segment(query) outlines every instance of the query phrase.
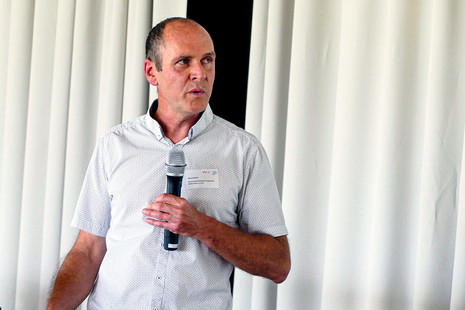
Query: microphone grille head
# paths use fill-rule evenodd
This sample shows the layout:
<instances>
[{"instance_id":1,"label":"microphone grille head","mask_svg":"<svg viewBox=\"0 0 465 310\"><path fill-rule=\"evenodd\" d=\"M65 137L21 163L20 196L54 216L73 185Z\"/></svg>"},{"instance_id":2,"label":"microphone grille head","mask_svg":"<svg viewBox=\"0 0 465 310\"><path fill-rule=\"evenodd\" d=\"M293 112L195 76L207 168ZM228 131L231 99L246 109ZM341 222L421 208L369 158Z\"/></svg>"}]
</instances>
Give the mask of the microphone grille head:
<instances>
[{"instance_id":1,"label":"microphone grille head","mask_svg":"<svg viewBox=\"0 0 465 310\"><path fill-rule=\"evenodd\" d=\"M184 174L185 168L186 166L185 157L184 153L182 149L177 147L173 147L169 152L166 164L166 171L167 175L171 176L182 177Z\"/></svg>"}]
</instances>

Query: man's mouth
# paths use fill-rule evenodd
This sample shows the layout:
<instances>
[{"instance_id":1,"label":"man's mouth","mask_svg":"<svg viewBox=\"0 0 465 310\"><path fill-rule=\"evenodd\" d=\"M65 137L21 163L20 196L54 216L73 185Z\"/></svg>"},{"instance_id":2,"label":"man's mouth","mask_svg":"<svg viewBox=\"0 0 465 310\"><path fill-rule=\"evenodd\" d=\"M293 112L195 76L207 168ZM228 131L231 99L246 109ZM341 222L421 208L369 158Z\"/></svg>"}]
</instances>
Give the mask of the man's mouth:
<instances>
[{"instance_id":1,"label":"man's mouth","mask_svg":"<svg viewBox=\"0 0 465 310\"><path fill-rule=\"evenodd\" d=\"M190 89L189 94L191 94L195 96L199 96L204 94L206 92L202 89L200 88L196 88L191 90Z\"/></svg>"}]
</instances>

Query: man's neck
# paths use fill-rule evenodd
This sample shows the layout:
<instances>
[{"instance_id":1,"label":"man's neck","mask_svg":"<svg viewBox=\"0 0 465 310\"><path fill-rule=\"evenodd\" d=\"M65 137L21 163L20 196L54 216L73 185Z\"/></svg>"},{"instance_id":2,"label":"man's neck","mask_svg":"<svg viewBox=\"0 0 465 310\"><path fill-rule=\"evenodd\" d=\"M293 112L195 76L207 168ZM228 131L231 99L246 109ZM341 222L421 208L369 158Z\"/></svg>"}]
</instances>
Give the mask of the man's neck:
<instances>
[{"instance_id":1,"label":"man's neck","mask_svg":"<svg viewBox=\"0 0 465 310\"><path fill-rule=\"evenodd\" d=\"M190 129L198 120L201 116L202 112L197 114L188 116L182 116L171 113L167 113L159 107L155 113L151 115L161 126L164 132L165 136L171 140L175 144L187 137Z\"/></svg>"}]
</instances>

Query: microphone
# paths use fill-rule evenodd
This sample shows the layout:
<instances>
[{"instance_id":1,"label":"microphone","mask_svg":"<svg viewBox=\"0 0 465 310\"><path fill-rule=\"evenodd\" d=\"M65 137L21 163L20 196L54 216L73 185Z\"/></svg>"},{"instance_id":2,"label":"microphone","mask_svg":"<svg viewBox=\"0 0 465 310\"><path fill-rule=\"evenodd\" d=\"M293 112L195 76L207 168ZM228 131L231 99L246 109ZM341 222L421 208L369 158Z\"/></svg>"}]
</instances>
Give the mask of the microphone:
<instances>
[{"instance_id":1,"label":"microphone","mask_svg":"<svg viewBox=\"0 0 465 310\"><path fill-rule=\"evenodd\" d=\"M184 153L181 148L174 147L169 152L166 164L166 172L167 180L166 193L174 195L180 197L181 192L182 180L186 166ZM170 230L165 229L164 234L164 249L170 251L175 251L178 247L178 239L179 235L171 232Z\"/></svg>"}]
</instances>

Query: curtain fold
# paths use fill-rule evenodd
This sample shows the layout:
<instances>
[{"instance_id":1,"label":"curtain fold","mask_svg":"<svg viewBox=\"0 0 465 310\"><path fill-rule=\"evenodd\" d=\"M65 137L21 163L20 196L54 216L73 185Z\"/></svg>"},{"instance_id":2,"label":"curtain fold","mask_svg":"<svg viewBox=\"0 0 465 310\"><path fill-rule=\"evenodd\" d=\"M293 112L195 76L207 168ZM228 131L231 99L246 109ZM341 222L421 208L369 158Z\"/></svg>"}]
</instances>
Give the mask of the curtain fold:
<instances>
[{"instance_id":1,"label":"curtain fold","mask_svg":"<svg viewBox=\"0 0 465 310\"><path fill-rule=\"evenodd\" d=\"M54 49L53 76L51 87L50 112L50 120L48 132L48 140L46 152L48 155L46 164L45 181L45 189L42 238L40 281L40 288L39 309L45 309L52 279L57 271L60 263L61 228L63 224L62 219L62 214L64 182L68 125L68 119L71 78L75 9L76 5L75 1L62 1L58 3L56 22L56 33Z\"/></svg>"},{"instance_id":2,"label":"curtain fold","mask_svg":"<svg viewBox=\"0 0 465 310\"><path fill-rule=\"evenodd\" d=\"M15 296L17 279L18 257L20 248L19 243L23 179L23 170L25 159L28 101L31 65L34 1L21 0L19 1L11 1L8 45L8 62L6 66L6 89L3 107L4 122L2 132L3 146L2 150L3 154L2 158L0 204L0 248L4 254L0 259L0 300L5 301L5 307L13 308L14 301L10 296Z\"/></svg>"},{"instance_id":3,"label":"curtain fold","mask_svg":"<svg viewBox=\"0 0 465 310\"><path fill-rule=\"evenodd\" d=\"M54 50L55 42L57 7L55 2L49 7L47 1L35 1L33 8L34 15L33 22L32 45L27 112L25 148L25 153L20 221L16 295L16 307L26 309L32 304L38 304L39 300L40 274L41 265L40 254L42 249L44 214L44 207L47 161L47 153L41 150L47 149L48 143L51 106L51 89L53 77Z\"/></svg>"},{"instance_id":4,"label":"curtain fold","mask_svg":"<svg viewBox=\"0 0 465 310\"><path fill-rule=\"evenodd\" d=\"M296 0L294 10L293 31L290 73L288 108L282 200L285 216L289 231L289 239L291 250L292 269L285 283L278 287L278 309L297 309L301 307L308 309L321 309L325 254L325 239L328 217L329 193L331 181L331 157L333 146L337 73L339 50L339 41L341 1L302 1Z\"/></svg>"},{"instance_id":5,"label":"curtain fold","mask_svg":"<svg viewBox=\"0 0 465 310\"><path fill-rule=\"evenodd\" d=\"M152 16L146 12L152 12L153 4L151 1L129 1L128 26L127 33L126 56L124 74L124 88L123 101L122 122L129 121L143 114L147 111L148 93L149 86L146 80L143 70L143 65L145 58L145 50L140 48L141 44L145 47L145 41L147 36L147 32L152 26Z\"/></svg>"},{"instance_id":6,"label":"curtain fold","mask_svg":"<svg viewBox=\"0 0 465 310\"><path fill-rule=\"evenodd\" d=\"M451 309L457 310L460 309L465 308L465 297L463 293L465 289L465 205L464 201L465 189L465 182L460 182L458 194L458 208L456 242L454 257L454 263L452 283L451 302ZM465 176L465 167L463 159L459 179L462 181ZM462 149L462 154L464 154L464 149ZM463 103L464 99L461 99Z\"/></svg>"},{"instance_id":7,"label":"curtain fold","mask_svg":"<svg viewBox=\"0 0 465 310\"><path fill-rule=\"evenodd\" d=\"M128 0L116 0L105 2L105 15L104 17L105 23L103 31L102 56L101 62L100 83L98 106L98 119L96 139L103 135L107 130L121 123L122 113L124 82L124 76L126 49L127 44L126 40L128 19Z\"/></svg>"},{"instance_id":8,"label":"curtain fold","mask_svg":"<svg viewBox=\"0 0 465 310\"><path fill-rule=\"evenodd\" d=\"M461 261L454 262L456 247L460 245L457 233L459 227L457 225L459 206L460 180L463 158L463 148L465 113L464 49L465 32L464 28L465 4L458 2L448 5L436 0L432 5L431 47L429 63L426 117L423 171L420 201L421 205L419 212L419 233L417 239L417 250L414 309L450 306L451 299L454 269L463 265ZM456 309L464 308L465 303L455 305Z\"/></svg>"},{"instance_id":9,"label":"curtain fold","mask_svg":"<svg viewBox=\"0 0 465 310\"><path fill-rule=\"evenodd\" d=\"M3 74L0 74L0 98L3 98L0 101L0 111L5 111L6 107L6 98L7 80L8 60L8 56L9 44L0 44L0 72ZM0 12L0 18L3 22L0 28L0 42L9 42L10 18L11 4L11 0L1 0L0 5L3 9ZM2 137L0 140L0 187L1 189L2 176L1 178L2 172L3 145L4 128L5 120L5 113L0 113L0 137Z\"/></svg>"}]
</instances>

